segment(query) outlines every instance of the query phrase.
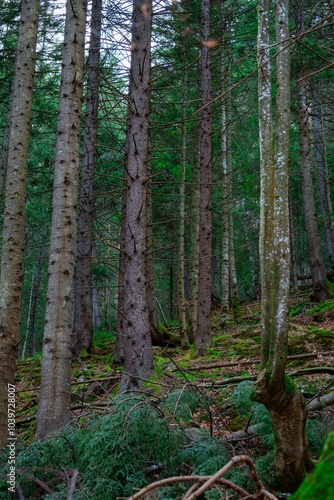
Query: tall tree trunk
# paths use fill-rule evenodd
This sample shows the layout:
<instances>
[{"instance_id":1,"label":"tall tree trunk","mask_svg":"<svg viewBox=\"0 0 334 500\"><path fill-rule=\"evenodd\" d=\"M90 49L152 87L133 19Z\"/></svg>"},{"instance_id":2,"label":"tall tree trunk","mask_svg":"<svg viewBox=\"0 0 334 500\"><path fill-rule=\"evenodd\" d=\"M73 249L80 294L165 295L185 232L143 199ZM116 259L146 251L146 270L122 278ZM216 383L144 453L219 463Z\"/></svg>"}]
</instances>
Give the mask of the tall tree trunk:
<instances>
[{"instance_id":1,"label":"tall tree trunk","mask_svg":"<svg viewBox=\"0 0 334 500\"><path fill-rule=\"evenodd\" d=\"M10 135L11 117L12 102L14 81L13 79L12 86L9 101L6 123L4 132L3 136L2 147L0 157L0 200L2 197L5 184L6 180L7 167L8 159L8 151Z\"/></svg>"},{"instance_id":2,"label":"tall tree trunk","mask_svg":"<svg viewBox=\"0 0 334 500\"><path fill-rule=\"evenodd\" d=\"M317 301L325 300L329 298L329 293L326 281L326 270L324 265L319 236L317 222L311 166L312 166L311 151L310 122L310 103L308 100L308 84L306 79L300 79L297 84L298 108L299 137L300 155L300 162L302 185L303 208L304 212L306 234L309 262L311 273L314 298ZM299 76L304 76L303 70Z\"/></svg>"},{"instance_id":3,"label":"tall tree trunk","mask_svg":"<svg viewBox=\"0 0 334 500\"><path fill-rule=\"evenodd\" d=\"M40 3L39 0L22 0L18 45L14 73L14 81L12 87L11 108L10 112L11 122L9 133L7 160L7 172L4 215L3 220L2 251L0 286L1 291L0 312L0 448L8 443L7 407L8 399L8 385L14 383L14 376L16 367L17 349L19 342L21 310L21 298L24 269L24 254L26 190L30 126L32 94L35 66L36 45Z\"/></svg>"},{"instance_id":4,"label":"tall tree trunk","mask_svg":"<svg viewBox=\"0 0 334 500\"><path fill-rule=\"evenodd\" d=\"M121 385L121 390L135 390L142 385L143 379L147 379L153 372L153 356L147 305L146 260L146 208L148 175L149 123L150 99L149 91L151 67L151 35L152 5L150 1L144 0L133 0L130 82L129 109L127 142L126 177L125 251L124 266L124 306L123 343L125 358L124 370Z\"/></svg>"},{"instance_id":5,"label":"tall tree trunk","mask_svg":"<svg viewBox=\"0 0 334 500\"><path fill-rule=\"evenodd\" d=\"M291 268L291 274L293 291L297 293L298 291L298 287L297 266L297 262L295 252L295 233L293 219L293 214L291 200L291 189L289 189L289 224L290 236Z\"/></svg>"},{"instance_id":6,"label":"tall tree trunk","mask_svg":"<svg viewBox=\"0 0 334 500\"><path fill-rule=\"evenodd\" d=\"M178 312L180 329L181 345L187 345L188 339L186 317L185 277L185 188L186 170L187 148L187 130L186 113L187 87L188 83L186 67L183 74L183 79L182 86L183 90L182 107L182 118L181 141L180 174L179 201L179 223L178 246Z\"/></svg>"},{"instance_id":7,"label":"tall tree trunk","mask_svg":"<svg viewBox=\"0 0 334 500\"><path fill-rule=\"evenodd\" d=\"M320 198L325 230L328 255L329 255L332 267L334 270L334 227L332 219L332 207L329 188L328 173L326 159L325 149L322 136L321 115L316 84L311 84L312 100L312 116L313 128L314 142L316 153L316 157L318 169L318 178L320 194Z\"/></svg>"},{"instance_id":8,"label":"tall tree trunk","mask_svg":"<svg viewBox=\"0 0 334 500\"><path fill-rule=\"evenodd\" d=\"M269 0L260 0L258 6L259 29L258 42L259 84L259 115L261 166L261 228L260 255L262 294L262 307L261 311L262 329L261 361L263 368L258 377L254 399L263 403L269 411L274 425L276 462L277 475L284 488L288 491L294 491L304 477L307 460L307 444L305 435L306 407L302 394L285 375L288 335L288 303L290 276L289 200L289 140L290 118L290 72L288 42L289 38L288 21L288 0L281 0L276 3L277 80L276 115L276 130L277 134L276 155L273 154L273 133L271 109L271 88L269 59Z\"/></svg>"},{"instance_id":9,"label":"tall tree trunk","mask_svg":"<svg viewBox=\"0 0 334 500\"><path fill-rule=\"evenodd\" d=\"M118 363L123 363L124 361L123 332L124 322L125 319L124 314L124 290L125 286L124 281L124 272L125 250L125 226L126 204L126 186L123 186L122 193L121 222L119 244L118 276L118 293L117 316L117 324L115 348L114 357L114 361Z\"/></svg>"},{"instance_id":10,"label":"tall tree trunk","mask_svg":"<svg viewBox=\"0 0 334 500\"><path fill-rule=\"evenodd\" d=\"M221 135L222 163L223 187L222 214L222 233L223 237L222 246L222 323L229 323L233 317L237 318L239 314L239 304L237 280L235 267L234 248L233 225L233 196L232 173L232 94L230 90L232 84L231 79L231 35L229 13L223 12L224 27L223 32L225 39L223 45L222 74L222 92L226 91L225 99L222 104Z\"/></svg>"},{"instance_id":11,"label":"tall tree trunk","mask_svg":"<svg viewBox=\"0 0 334 500\"><path fill-rule=\"evenodd\" d=\"M196 349L197 355L204 355L208 349L212 344L210 317L211 309L211 269L212 235L211 192L211 176L212 142L211 134L212 130L211 115L211 63L210 48L211 44L209 39L210 33L210 0L201 0L201 54L200 58L201 62L201 101L200 146L200 218L199 241L200 260L199 271L198 300L196 342Z\"/></svg>"},{"instance_id":12,"label":"tall tree trunk","mask_svg":"<svg viewBox=\"0 0 334 500\"><path fill-rule=\"evenodd\" d=\"M197 328L198 291L199 259L199 157L197 152L193 161L194 166L193 171L191 197L190 237L189 266L190 266L189 277L189 321L190 327L188 333L188 337L190 341L193 341Z\"/></svg>"},{"instance_id":13,"label":"tall tree trunk","mask_svg":"<svg viewBox=\"0 0 334 500\"><path fill-rule=\"evenodd\" d=\"M158 317L156 299L156 292L154 270L153 260L154 250L152 216L153 216L152 211L153 210L152 203L152 188L151 175L149 175L149 179L147 185L147 198L146 202L147 210L146 245L147 250L145 255L146 259L146 270L147 292L147 302L151 339L153 344L158 345L162 340L160 332L158 330Z\"/></svg>"},{"instance_id":14,"label":"tall tree trunk","mask_svg":"<svg viewBox=\"0 0 334 500\"><path fill-rule=\"evenodd\" d=\"M63 428L68 424L71 418L71 361L72 315L74 292L74 271L77 246L77 233L76 228L77 218L80 124L82 105L82 97L84 54L84 43L86 20L86 0L67 0L62 66L62 72L58 119L53 195L53 205L50 250L49 258L46 315L44 332L40 399L37 416L37 425L36 438L43 439L51 433Z\"/></svg>"},{"instance_id":15,"label":"tall tree trunk","mask_svg":"<svg viewBox=\"0 0 334 500\"><path fill-rule=\"evenodd\" d=\"M74 318L72 348L74 356L79 356L82 350L90 348L93 340L93 317L92 294L92 264L93 242L94 196L94 172L96 153L96 145L98 118L98 108L100 77L100 57L102 0L93 0L91 15L91 32L89 53L87 63L87 95L84 138L83 143L82 172L79 207L77 257L75 283Z\"/></svg>"}]
</instances>

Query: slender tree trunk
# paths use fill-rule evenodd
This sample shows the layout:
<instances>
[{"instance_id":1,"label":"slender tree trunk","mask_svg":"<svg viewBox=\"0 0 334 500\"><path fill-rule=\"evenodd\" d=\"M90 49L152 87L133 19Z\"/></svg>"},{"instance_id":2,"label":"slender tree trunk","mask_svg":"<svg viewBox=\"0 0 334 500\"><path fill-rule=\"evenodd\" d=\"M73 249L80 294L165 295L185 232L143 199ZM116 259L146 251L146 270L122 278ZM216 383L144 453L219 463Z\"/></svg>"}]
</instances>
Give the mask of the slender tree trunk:
<instances>
[{"instance_id":1,"label":"slender tree trunk","mask_svg":"<svg viewBox=\"0 0 334 500\"><path fill-rule=\"evenodd\" d=\"M8 108L6 123L3 137L1 154L0 157L0 200L3 195L3 192L6 181L7 166L8 160L8 153L10 134L11 114L13 91L14 79L12 85Z\"/></svg>"},{"instance_id":2,"label":"slender tree trunk","mask_svg":"<svg viewBox=\"0 0 334 500\"><path fill-rule=\"evenodd\" d=\"M328 173L326 159L325 149L322 136L321 116L317 88L315 84L311 84L312 100L312 116L314 140L318 170L318 178L320 194L320 198L325 230L328 255L329 255L332 267L334 270L334 227L332 219L332 207L329 188Z\"/></svg>"},{"instance_id":3,"label":"slender tree trunk","mask_svg":"<svg viewBox=\"0 0 334 500\"><path fill-rule=\"evenodd\" d=\"M0 448L8 443L8 427L7 417L8 389L9 385L14 383L14 376L16 367L17 349L19 342L21 310L21 297L24 272L24 253L26 189L32 94L35 66L36 43L40 4L39 0L22 0L18 45L14 73L13 91L11 99L11 123L9 133L5 203L3 222L2 250L0 286L1 291L0 312Z\"/></svg>"},{"instance_id":4,"label":"slender tree trunk","mask_svg":"<svg viewBox=\"0 0 334 500\"><path fill-rule=\"evenodd\" d=\"M295 252L295 234L293 220L293 216L291 200L291 189L289 189L289 222L290 234L291 268L291 274L293 291L297 293L298 291L297 263Z\"/></svg>"},{"instance_id":5,"label":"slender tree trunk","mask_svg":"<svg viewBox=\"0 0 334 500\"><path fill-rule=\"evenodd\" d=\"M221 137L222 159L223 189L222 220L222 233L223 237L222 248L222 323L228 323L239 316L239 304L237 280L236 274L234 252L233 221L233 195L232 172L232 94L230 90L232 84L230 63L231 59L231 34L229 16L229 12L224 13L224 28L223 32L227 34L224 43L224 49L222 65L222 90L226 92L225 100L222 104Z\"/></svg>"},{"instance_id":6,"label":"slender tree trunk","mask_svg":"<svg viewBox=\"0 0 334 500\"><path fill-rule=\"evenodd\" d=\"M80 128L82 102L83 70L84 62L84 41L86 21L86 0L67 0L62 66L61 88L59 106L53 197L53 207L49 261L46 315L44 332L40 400L38 409L36 438L44 439L51 433L61 429L68 424L71 418L71 361L72 315L74 292L74 271L77 246L77 233L76 229L77 215Z\"/></svg>"},{"instance_id":7,"label":"slender tree trunk","mask_svg":"<svg viewBox=\"0 0 334 500\"><path fill-rule=\"evenodd\" d=\"M297 83L298 109L299 137L302 189L303 205L309 261L311 272L314 299L318 301L329 299L329 293L326 281L326 270L324 265L319 236L316 214L311 166L312 166L311 153L310 122L310 104L308 101L307 93L308 85L307 80L303 79Z\"/></svg>"},{"instance_id":8,"label":"slender tree trunk","mask_svg":"<svg viewBox=\"0 0 334 500\"><path fill-rule=\"evenodd\" d=\"M288 337L288 303L290 276L289 200L289 141L290 119L290 72L288 42L289 38L288 21L289 0L281 0L276 3L277 80L276 115L276 127L277 137L275 157L273 153L273 134L271 110L271 87L268 58L269 54L269 0L260 0L258 5L259 27L258 43L259 65L259 115L262 189L261 194L261 228L260 255L262 292L261 296L262 308L262 332L261 361L264 369L259 374L253 398L263 403L269 411L273 422L275 437L276 469L277 475L284 488L288 491L294 491L299 485L305 474L305 468L307 461L307 445L305 433L306 413L306 404L301 393L285 375Z\"/></svg>"},{"instance_id":9,"label":"slender tree trunk","mask_svg":"<svg viewBox=\"0 0 334 500\"><path fill-rule=\"evenodd\" d=\"M199 259L199 158L197 153L194 159L191 198L190 236L190 243L189 262L190 266L189 279L189 320L190 328L188 332L188 337L191 342L194 338L197 328L198 291Z\"/></svg>"},{"instance_id":10,"label":"slender tree trunk","mask_svg":"<svg viewBox=\"0 0 334 500\"><path fill-rule=\"evenodd\" d=\"M183 345L187 345L188 339L186 317L185 277L185 195L186 164L187 154L187 132L186 111L187 89L188 82L187 75L187 69L185 69L183 79L182 117L181 142L180 175L179 200L179 223L178 246L178 312L180 329L181 343Z\"/></svg>"},{"instance_id":11,"label":"slender tree trunk","mask_svg":"<svg viewBox=\"0 0 334 500\"><path fill-rule=\"evenodd\" d=\"M258 73L259 123L261 175L260 214L260 233L259 254L260 266L262 326L261 357L263 367L267 359L271 340L275 335L275 306L274 269L266 263L274 263L274 236L273 232L274 210L274 163L273 140L272 101L271 70L269 48L270 43L269 24L269 0L258 0L258 64L260 68Z\"/></svg>"},{"instance_id":12,"label":"slender tree trunk","mask_svg":"<svg viewBox=\"0 0 334 500\"><path fill-rule=\"evenodd\" d=\"M222 104L221 123L221 138L222 160L222 177L223 181L222 186L222 255L222 273L221 277L222 285L222 314L221 318L222 324L227 326L230 322L231 318L230 311L230 285L229 238L230 234L229 229L229 177L227 155L227 128L228 126L226 112L226 104L224 100ZM224 64L223 66L223 79L225 77Z\"/></svg>"},{"instance_id":13,"label":"slender tree trunk","mask_svg":"<svg viewBox=\"0 0 334 500\"><path fill-rule=\"evenodd\" d=\"M153 345L160 345L162 341L162 337L158 329L158 317L156 299L156 291L153 260L154 248L152 218L152 183L150 177L147 184L147 198L146 202L147 212L146 245L147 250L146 255L146 270L147 292L147 303L151 338Z\"/></svg>"},{"instance_id":14,"label":"slender tree trunk","mask_svg":"<svg viewBox=\"0 0 334 500\"><path fill-rule=\"evenodd\" d=\"M124 315L124 271L125 249L125 225L126 203L126 186L123 186L122 195L121 218L121 223L119 245L118 277L118 294L117 317L117 326L115 347L114 360L118 363L124 363L123 333Z\"/></svg>"},{"instance_id":15,"label":"slender tree trunk","mask_svg":"<svg viewBox=\"0 0 334 500\"><path fill-rule=\"evenodd\" d=\"M130 79L129 112L127 142L126 175L125 253L124 266L124 308L123 343L125 358L124 370L121 385L121 390L136 390L142 385L143 379L147 379L153 372L153 357L147 303L146 258L146 233L147 217L146 210L148 174L149 124L150 98L149 94L151 63L151 32L152 6L150 1L134 0L133 5Z\"/></svg>"},{"instance_id":16,"label":"slender tree trunk","mask_svg":"<svg viewBox=\"0 0 334 500\"><path fill-rule=\"evenodd\" d=\"M74 318L72 348L74 356L79 356L82 350L90 348L93 340L93 317L92 294L92 264L93 242L94 196L94 172L96 153L96 145L98 118L98 107L100 76L100 55L101 33L102 0L93 0L91 15L91 30L90 45L87 66L87 95L84 138L83 143L82 172L78 224L78 239L75 284Z\"/></svg>"},{"instance_id":17,"label":"slender tree trunk","mask_svg":"<svg viewBox=\"0 0 334 500\"><path fill-rule=\"evenodd\" d=\"M197 355L204 355L208 349L212 344L210 317L211 309L211 264L212 242L211 197L211 170L212 150L211 131L212 133L211 112L211 79L210 34L210 0L201 0L201 7L201 101L200 148L200 220L199 241L200 257L198 295L198 300L196 342L196 347Z\"/></svg>"},{"instance_id":18,"label":"slender tree trunk","mask_svg":"<svg viewBox=\"0 0 334 500\"><path fill-rule=\"evenodd\" d=\"M46 235L46 230L41 231L40 244L38 255L37 267L33 282L33 291L31 312L27 343L28 347L28 355L32 357L35 353L36 349L35 328L37 316L39 299L41 287L41 283L43 262L45 255L46 249L44 243Z\"/></svg>"}]
</instances>

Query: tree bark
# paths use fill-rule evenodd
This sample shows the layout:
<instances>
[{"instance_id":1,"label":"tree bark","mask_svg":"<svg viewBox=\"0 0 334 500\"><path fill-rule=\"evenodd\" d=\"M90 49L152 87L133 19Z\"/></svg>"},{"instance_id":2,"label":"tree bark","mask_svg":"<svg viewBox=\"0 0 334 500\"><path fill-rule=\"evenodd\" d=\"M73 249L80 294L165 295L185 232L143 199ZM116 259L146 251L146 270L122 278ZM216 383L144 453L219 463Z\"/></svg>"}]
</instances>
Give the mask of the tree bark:
<instances>
[{"instance_id":1,"label":"tree bark","mask_svg":"<svg viewBox=\"0 0 334 500\"><path fill-rule=\"evenodd\" d=\"M17 349L19 342L21 310L21 297L24 272L24 252L27 174L31 110L32 95L35 67L36 44L40 4L39 0L23 0L22 4L18 42L14 73L14 81L12 87L11 108L10 113L11 119L7 157L7 171L4 214L3 221L2 250L0 287L1 291L0 312L0 448L7 444L8 430L7 414L8 392L8 384L14 384L14 376L16 367Z\"/></svg>"},{"instance_id":2,"label":"tree bark","mask_svg":"<svg viewBox=\"0 0 334 500\"><path fill-rule=\"evenodd\" d=\"M130 80L129 111L127 140L126 177L125 249L124 268L124 306L123 343L125 359L124 370L121 385L121 390L137 390L142 384L143 380L151 376L153 369L153 358L147 302L146 261L146 234L147 218L146 209L148 172L149 126L150 98L149 92L151 65L151 34L152 6L150 1L134 0L133 5Z\"/></svg>"},{"instance_id":3,"label":"tree bark","mask_svg":"<svg viewBox=\"0 0 334 500\"><path fill-rule=\"evenodd\" d=\"M307 80L303 79L297 83L298 108L299 137L300 155L300 162L302 185L302 195L307 243L309 262L311 272L314 300L319 301L329 299L329 292L326 280L326 271L321 250L316 214L311 166L312 166L311 151L310 122L310 102L308 102L308 84ZM303 69L299 76L304 76Z\"/></svg>"},{"instance_id":4,"label":"tree bark","mask_svg":"<svg viewBox=\"0 0 334 500\"><path fill-rule=\"evenodd\" d=\"M114 357L115 363L124 363L123 331L124 318L124 272L125 250L125 225L126 203L126 186L123 186L122 195L121 218L121 222L119 244L118 276L118 293L117 316L117 325Z\"/></svg>"},{"instance_id":5,"label":"tree bark","mask_svg":"<svg viewBox=\"0 0 334 500\"><path fill-rule=\"evenodd\" d=\"M181 345L187 345L188 339L186 317L185 277L185 193L186 166L187 152L187 130L186 113L187 87L188 83L187 74L187 68L184 71L182 86L183 90L182 107L181 142L180 169L179 205L179 223L178 246L178 312L181 341Z\"/></svg>"},{"instance_id":6,"label":"tree bark","mask_svg":"<svg viewBox=\"0 0 334 500\"><path fill-rule=\"evenodd\" d=\"M102 0L93 0L91 15L91 30L90 45L87 66L87 91L85 125L82 161L82 172L79 207L77 256L75 282L74 321L72 347L74 356L79 356L83 349L89 350L92 344L93 338L92 269L93 239L94 199L94 173L96 153L96 145L98 118L98 110L100 75L100 55L101 33Z\"/></svg>"},{"instance_id":7,"label":"tree bark","mask_svg":"<svg viewBox=\"0 0 334 500\"><path fill-rule=\"evenodd\" d=\"M83 71L84 61L84 41L86 21L86 0L67 0L62 66L62 72L59 107L53 195L53 206L49 262L46 315L44 332L40 400L38 409L36 438L44 439L50 434L65 427L71 419L71 361L72 315L74 292L74 272L77 238L76 224L77 220L78 179L79 163L80 123L82 104Z\"/></svg>"},{"instance_id":8,"label":"tree bark","mask_svg":"<svg viewBox=\"0 0 334 500\"><path fill-rule=\"evenodd\" d=\"M198 300L196 342L196 349L197 355L204 355L208 349L212 344L210 317L211 309L211 268L212 234L211 193L211 171L212 149L211 134L212 130L211 115L211 78L210 33L210 0L201 0L201 53L200 57L201 71L201 101L200 146L200 202L199 257L200 262L199 269Z\"/></svg>"},{"instance_id":9,"label":"tree bark","mask_svg":"<svg viewBox=\"0 0 334 500\"><path fill-rule=\"evenodd\" d=\"M312 102L312 116L313 128L314 142L316 153L316 157L318 169L318 179L322 212L323 216L327 247L328 253L333 270L334 268L334 227L332 219L332 214L333 210L330 195L328 175L325 148L322 137L321 115L316 84L311 84Z\"/></svg>"},{"instance_id":10,"label":"tree bark","mask_svg":"<svg viewBox=\"0 0 334 500\"><path fill-rule=\"evenodd\" d=\"M259 30L258 38L259 72L259 112L261 167L261 226L260 255L262 291L261 298L261 319L262 325L261 348L261 363L264 368L259 374L253 398L266 406L273 421L275 438L276 472L278 478L286 491L294 491L303 479L308 458L305 433L306 407L302 394L285 375L288 337L288 304L290 277L289 197L289 150L290 110L290 67L288 43L289 37L288 19L289 5L288 0L279 0L276 4L276 37L277 49L276 78L277 84L276 111L276 140L274 156L274 144L271 103L271 84L269 62L269 0L259 0L258 8Z\"/></svg>"},{"instance_id":11,"label":"tree bark","mask_svg":"<svg viewBox=\"0 0 334 500\"><path fill-rule=\"evenodd\" d=\"M198 289L199 261L199 157L196 149L195 157L192 164L194 164L192 178L191 203L190 232L190 240L189 263L190 267L189 278L189 321L190 327L188 333L189 340L193 340L197 330Z\"/></svg>"}]
</instances>

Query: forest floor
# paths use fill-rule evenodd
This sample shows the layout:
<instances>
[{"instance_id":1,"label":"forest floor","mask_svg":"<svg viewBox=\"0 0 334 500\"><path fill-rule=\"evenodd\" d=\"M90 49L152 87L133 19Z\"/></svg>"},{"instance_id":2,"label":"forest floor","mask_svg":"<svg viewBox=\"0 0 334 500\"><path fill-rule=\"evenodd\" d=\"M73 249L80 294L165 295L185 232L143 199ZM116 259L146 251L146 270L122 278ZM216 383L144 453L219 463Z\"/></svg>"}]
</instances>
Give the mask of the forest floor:
<instances>
[{"instance_id":1,"label":"forest floor","mask_svg":"<svg viewBox=\"0 0 334 500\"><path fill-rule=\"evenodd\" d=\"M193 440L202 432L210 433L230 446L230 456L243 453L255 458L266 452L260 437L251 429L254 423L252 410L242 411L232 396L240 382L254 381L259 370L260 338L260 306L258 302L242 304L240 322L229 328L222 329L218 311L212 314L212 331L214 344L205 357L196 358L194 349L183 350L179 347L169 348L155 348L155 375L143 385L145 394L156 405L166 393L188 390L195 392L205 399L207 405L191 412L187 421L187 431ZM290 329L287 371L301 390L309 403L332 391L334 383L334 299L318 304L309 301L307 295L290 298ZM73 419L76 424L84 427L93 414L105 414L112 399L117 393L121 376L121 368L113 364L114 339L109 333L101 332L96 335L94 347L90 354L86 353L73 363L72 380L72 403ZM17 428L19 441L28 443L33 440L40 382L40 355L19 363L16 379L17 401ZM311 417L321 423L323 434L318 450L322 447L324 436L334 428L334 403L311 413ZM312 460L318 461L319 451L313 451Z\"/></svg>"}]
</instances>

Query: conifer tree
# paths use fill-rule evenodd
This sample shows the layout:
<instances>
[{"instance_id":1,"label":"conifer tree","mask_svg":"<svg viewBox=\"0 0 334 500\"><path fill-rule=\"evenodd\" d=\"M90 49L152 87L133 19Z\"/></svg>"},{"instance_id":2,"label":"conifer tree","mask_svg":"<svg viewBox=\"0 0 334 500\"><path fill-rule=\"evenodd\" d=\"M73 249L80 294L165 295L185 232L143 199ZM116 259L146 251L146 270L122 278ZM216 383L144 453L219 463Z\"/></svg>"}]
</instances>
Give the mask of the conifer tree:
<instances>
[{"instance_id":1,"label":"conifer tree","mask_svg":"<svg viewBox=\"0 0 334 500\"><path fill-rule=\"evenodd\" d=\"M8 132L7 163L7 171L2 241L2 249L0 287L1 292L0 311L0 448L6 444L8 428L7 423L7 409L8 383L13 385L20 331L22 287L24 274L24 252L27 173L33 86L35 67L36 44L40 4L39 0L23 0L22 2L17 51L12 89L10 116L10 124Z\"/></svg>"},{"instance_id":2,"label":"conifer tree","mask_svg":"<svg viewBox=\"0 0 334 500\"><path fill-rule=\"evenodd\" d=\"M84 43L86 23L86 0L67 0L59 107L53 194L53 205L48 277L47 300L43 343L41 387L37 419L36 438L43 439L53 432L63 428L69 423L71 416L70 406L71 402L71 351L72 329L72 313L74 294L74 273L77 239L77 215L80 127L82 104L82 97L84 54Z\"/></svg>"}]
</instances>

